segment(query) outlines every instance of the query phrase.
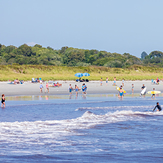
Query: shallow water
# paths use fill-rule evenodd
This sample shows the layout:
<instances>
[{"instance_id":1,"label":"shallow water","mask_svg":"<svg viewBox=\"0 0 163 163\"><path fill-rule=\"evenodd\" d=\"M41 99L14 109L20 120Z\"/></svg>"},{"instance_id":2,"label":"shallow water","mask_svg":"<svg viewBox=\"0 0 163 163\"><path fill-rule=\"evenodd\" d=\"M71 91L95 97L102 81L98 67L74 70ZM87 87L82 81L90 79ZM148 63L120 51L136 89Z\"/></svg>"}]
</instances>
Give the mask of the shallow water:
<instances>
[{"instance_id":1,"label":"shallow water","mask_svg":"<svg viewBox=\"0 0 163 163\"><path fill-rule=\"evenodd\" d=\"M157 101L161 102L163 98L160 96L153 100L149 96L145 98L140 98L137 94L133 97L130 95L125 96L123 100L119 100L116 95L97 94L99 95L88 95L84 99L80 94L77 98L73 95L70 100L68 96L24 96L6 97L6 109L0 109L0 162L66 162L138 162L162 162L163 158L162 156L163 148L162 144L163 140L162 131L163 133L163 112L151 112Z\"/></svg>"}]
</instances>

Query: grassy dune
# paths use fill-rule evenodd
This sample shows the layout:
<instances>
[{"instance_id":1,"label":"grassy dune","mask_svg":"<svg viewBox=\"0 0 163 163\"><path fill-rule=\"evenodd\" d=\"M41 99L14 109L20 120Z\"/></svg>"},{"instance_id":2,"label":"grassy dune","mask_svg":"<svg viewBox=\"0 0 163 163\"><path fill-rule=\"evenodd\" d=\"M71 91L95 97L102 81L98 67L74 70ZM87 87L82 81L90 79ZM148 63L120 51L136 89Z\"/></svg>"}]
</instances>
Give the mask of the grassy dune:
<instances>
[{"instance_id":1,"label":"grassy dune","mask_svg":"<svg viewBox=\"0 0 163 163\"><path fill-rule=\"evenodd\" d=\"M125 69L119 68L96 67L91 66L89 67L74 67L54 66L34 65L1 65L0 68L0 81L2 81L13 80L17 78L25 81L30 80L33 78L41 77L44 80L73 80L77 79L74 75L74 74L79 72L83 73L86 72L90 73L91 77L86 77L90 80L100 80L102 77L104 81L108 76L109 80L113 80L113 76L117 78L117 80L122 80L123 77L126 80L147 80L156 79L158 76L161 80L163 77L163 68L136 66L135 65L131 67Z\"/></svg>"}]
</instances>

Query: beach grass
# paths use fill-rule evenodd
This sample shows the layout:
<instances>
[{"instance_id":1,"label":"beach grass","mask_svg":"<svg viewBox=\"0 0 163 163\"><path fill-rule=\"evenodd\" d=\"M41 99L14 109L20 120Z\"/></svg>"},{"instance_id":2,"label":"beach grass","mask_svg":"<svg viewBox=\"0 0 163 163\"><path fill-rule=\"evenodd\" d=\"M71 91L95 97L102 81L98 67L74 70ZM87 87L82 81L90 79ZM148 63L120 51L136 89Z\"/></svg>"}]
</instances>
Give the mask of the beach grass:
<instances>
[{"instance_id":1,"label":"beach grass","mask_svg":"<svg viewBox=\"0 0 163 163\"><path fill-rule=\"evenodd\" d=\"M127 68L121 69L123 68L118 68L98 67L94 66L84 67L76 67L56 66L35 65L18 65L14 64L16 65L1 65L0 68L0 72L1 78L0 76L0 81L6 81L10 80L12 81L18 78L20 80L26 80L24 81L30 80L33 78L42 78L42 80L76 80L75 73L83 73L87 72L91 75L88 77L83 77L81 78L86 78L90 80L100 80L102 77L105 81L107 76L110 81L112 81L115 76L118 80L122 80L123 78L126 80L147 80L156 79L158 76L161 80L163 77L163 68L153 67L147 67L135 65Z\"/></svg>"}]
</instances>

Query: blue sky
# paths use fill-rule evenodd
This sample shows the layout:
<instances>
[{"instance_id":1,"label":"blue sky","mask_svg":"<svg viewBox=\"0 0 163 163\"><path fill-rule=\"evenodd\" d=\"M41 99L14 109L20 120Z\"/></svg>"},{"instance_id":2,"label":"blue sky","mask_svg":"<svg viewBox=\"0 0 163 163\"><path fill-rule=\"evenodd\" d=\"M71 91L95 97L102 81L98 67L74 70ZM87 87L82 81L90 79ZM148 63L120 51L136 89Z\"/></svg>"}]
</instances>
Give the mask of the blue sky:
<instances>
[{"instance_id":1,"label":"blue sky","mask_svg":"<svg viewBox=\"0 0 163 163\"><path fill-rule=\"evenodd\" d=\"M45 47L49 46L55 49L59 49L64 46L86 49L91 49L104 50L110 52L116 52L122 54L127 52L138 57L141 56L142 51L146 51L148 54L152 51L157 50L163 51L163 46L162 42L163 34L163 0L0 0L0 13L1 17L0 30L0 43L7 46L10 45L19 46L25 43L29 45L32 45L36 43Z\"/></svg>"}]
</instances>

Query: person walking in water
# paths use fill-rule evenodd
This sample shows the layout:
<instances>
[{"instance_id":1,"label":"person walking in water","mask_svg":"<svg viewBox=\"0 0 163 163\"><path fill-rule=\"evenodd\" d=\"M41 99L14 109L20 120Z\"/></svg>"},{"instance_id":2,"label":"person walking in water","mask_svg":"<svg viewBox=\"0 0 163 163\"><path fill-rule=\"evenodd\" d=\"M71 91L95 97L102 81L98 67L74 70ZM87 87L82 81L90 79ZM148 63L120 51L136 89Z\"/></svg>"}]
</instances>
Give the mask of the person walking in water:
<instances>
[{"instance_id":1,"label":"person walking in water","mask_svg":"<svg viewBox=\"0 0 163 163\"><path fill-rule=\"evenodd\" d=\"M2 94L2 97L1 104L2 102L1 107L5 107L5 96L6 95Z\"/></svg>"},{"instance_id":2,"label":"person walking in water","mask_svg":"<svg viewBox=\"0 0 163 163\"><path fill-rule=\"evenodd\" d=\"M86 94L87 87L84 82L82 86L83 95Z\"/></svg>"},{"instance_id":3,"label":"person walking in water","mask_svg":"<svg viewBox=\"0 0 163 163\"><path fill-rule=\"evenodd\" d=\"M70 83L69 88L70 97L72 94L73 89Z\"/></svg>"},{"instance_id":4,"label":"person walking in water","mask_svg":"<svg viewBox=\"0 0 163 163\"><path fill-rule=\"evenodd\" d=\"M153 109L153 113L157 107L157 111L161 111L162 109L160 105L159 106L159 102L157 102L155 108Z\"/></svg>"},{"instance_id":5,"label":"person walking in water","mask_svg":"<svg viewBox=\"0 0 163 163\"><path fill-rule=\"evenodd\" d=\"M119 92L118 97L123 100L124 91L123 90L121 86Z\"/></svg>"},{"instance_id":6,"label":"person walking in water","mask_svg":"<svg viewBox=\"0 0 163 163\"><path fill-rule=\"evenodd\" d=\"M75 84L75 88L76 96L78 96L79 87L76 85Z\"/></svg>"}]
</instances>

